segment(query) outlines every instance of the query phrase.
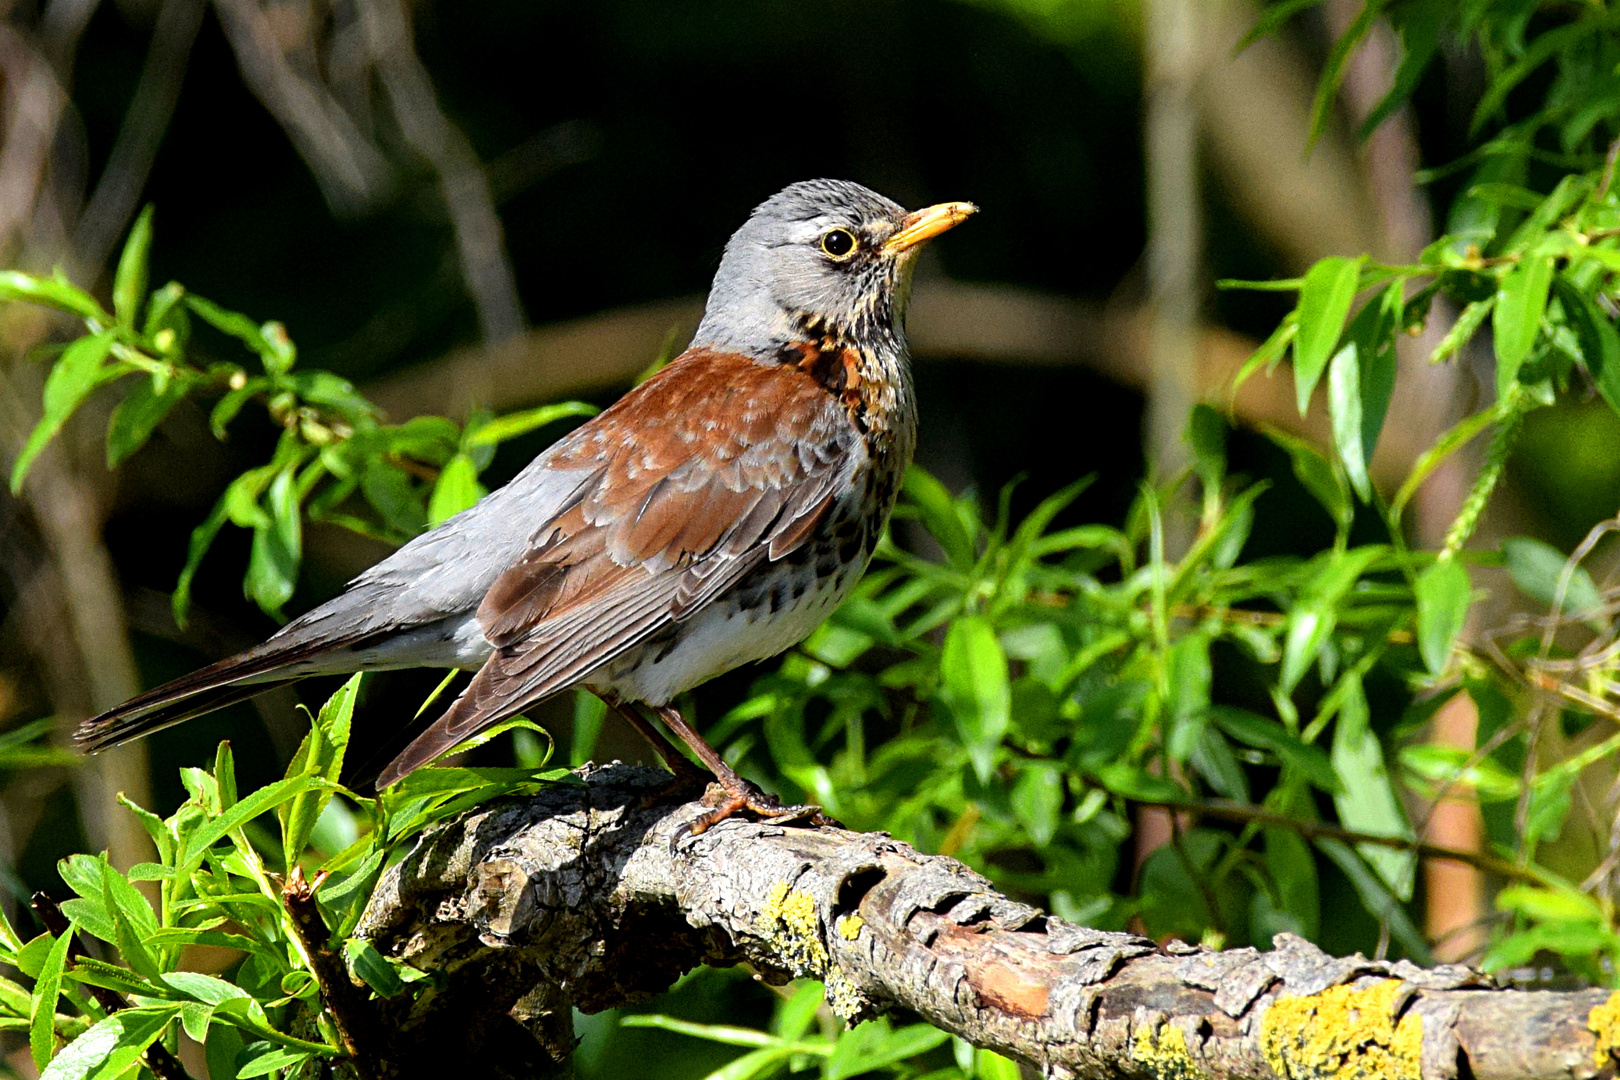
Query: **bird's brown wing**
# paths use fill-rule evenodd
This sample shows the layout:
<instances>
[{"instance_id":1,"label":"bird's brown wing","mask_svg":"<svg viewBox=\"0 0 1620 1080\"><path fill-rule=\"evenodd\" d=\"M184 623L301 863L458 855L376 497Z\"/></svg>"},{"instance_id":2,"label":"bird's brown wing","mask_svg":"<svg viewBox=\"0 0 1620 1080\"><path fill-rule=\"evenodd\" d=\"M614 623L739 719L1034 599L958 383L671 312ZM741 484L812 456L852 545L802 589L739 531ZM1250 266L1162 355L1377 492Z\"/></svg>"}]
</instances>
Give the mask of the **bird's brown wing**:
<instances>
[{"instance_id":1,"label":"bird's brown wing","mask_svg":"<svg viewBox=\"0 0 1620 1080\"><path fill-rule=\"evenodd\" d=\"M756 566L797 550L847 484L867 452L842 402L797 365L765 365L731 354L700 351L686 354L575 433L551 460L555 469L595 469L576 503L537 529L530 549L493 584L479 610L480 624L496 651L449 710L382 771L378 785L384 787L474 734L579 680L658 630L690 616Z\"/></svg>"}]
</instances>

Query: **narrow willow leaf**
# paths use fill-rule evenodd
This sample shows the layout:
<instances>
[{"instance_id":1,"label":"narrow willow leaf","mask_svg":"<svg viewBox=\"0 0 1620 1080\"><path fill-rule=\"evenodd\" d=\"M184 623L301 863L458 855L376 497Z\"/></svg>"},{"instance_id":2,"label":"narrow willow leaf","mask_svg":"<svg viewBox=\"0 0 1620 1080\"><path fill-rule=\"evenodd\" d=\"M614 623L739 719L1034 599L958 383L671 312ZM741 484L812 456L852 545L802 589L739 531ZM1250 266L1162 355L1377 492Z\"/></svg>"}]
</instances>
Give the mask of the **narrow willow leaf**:
<instances>
[{"instance_id":1,"label":"narrow willow leaf","mask_svg":"<svg viewBox=\"0 0 1620 1080\"><path fill-rule=\"evenodd\" d=\"M971 615L958 618L948 630L940 661L941 698L953 717L959 734L981 783L988 783L993 772L997 750L1010 722L1011 695L1007 660L991 624L984 617Z\"/></svg>"},{"instance_id":2,"label":"narrow willow leaf","mask_svg":"<svg viewBox=\"0 0 1620 1080\"><path fill-rule=\"evenodd\" d=\"M302 517L295 467L287 466L279 471L269 487L266 500L270 519L255 526L248 567L244 580L244 594L268 614L280 619L281 608L294 593L302 557Z\"/></svg>"},{"instance_id":3,"label":"narrow willow leaf","mask_svg":"<svg viewBox=\"0 0 1620 1080\"><path fill-rule=\"evenodd\" d=\"M1308 492L1323 506L1342 533L1346 533L1354 520L1354 505L1347 481L1340 470L1307 441L1267 425L1262 431L1270 440L1289 454L1295 475Z\"/></svg>"},{"instance_id":4,"label":"narrow willow leaf","mask_svg":"<svg viewBox=\"0 0 1620 1080\"><path fill-rule=\"evenodd\" d=\"M1341 257L1332 257L1318 261L1304 277L1297 310L1298 330L1293 343L1297 402L1300 414L1305 416L1312 393L1337 345L1355 296L1360 272L1360 261Z\"/></svg>"},{"instance_id":5,"label":"narrow willow leaf","mask_svg":"<svg viewBox=\"0 0 1620 1080\"><path fill-rule=\"evenodd\" d=\"M67 312L87 321L105 326L113 321L92 296L64 279L42 278L16 271L0 271L0 300L12 300L32 302Z\"/></svg>"},{"instance_id":6,"label":"narrow willow leaf","mask_svg":"<svg viewBox=\"0 0 1620 1080\"><path fill-rule=\"evenodd\" d=\"M477 466L467 454L456 454L443 468L434 486L428 505L429 524L436 526L472 506L488 492L477 480Z\"/></svg>"},{"instance_id":7,"label":"narrow willow leaf","mask_svg":"<svg viewBox=\"0 0 1620 1080\"><path fill-rule=\"evenodd\" d=\"M907 498L921 513L923 521L929 532L940 543L952 565L962 569L972 568L976 560L973 541L956 509L955 501L942 483L925 470L913 464L906 472L903 489Z\"/></svg>"},{"instance_id":8,"label":"narrow willow leaf","mask_svg":"<svg viewBox=\"0 0 1620 1080\"><path fill-rule=\"evenodd\" d=\"M323 705L288 769L288 778L305 775L325 778L335 784L340 774L348 742L353 711L364 673L356 673ZM331 788L318 788L300 794L277 808L283 831L283 852L285 866L292 867L298 862L320 815L332 798Z\"/></svg>"},{"instance_id":9,"label":"narrow willow leaf","mask_svg":"<svg viewBox=\"0 0 1620 1080\"><path fill-rule=\"evenodd\" d=\"M1332 753L1333 766L1342 788L1333 797L1340 821L1347 828L1372 835L1411 839L1411 829L1389 776L1380 744L1368 721L1369 707L1359 678L1352 678L1342 700L1340 722L1336 725ZM1357 849L1394 894L1409 900L1412 886L1412 860L1408 853L1380 845L1360 844Z\"/></svg>"},{"instance_id":10,"label":"narrow willow leaf","mask_svg":"<svg viewBox=\"0 0 1620 1080\"><path fill-rule=\"evenodd\" d=\"M1492 322L1497 364L1497 392L1499 398L1506 397L1510 388L1517 380L1519 370L1530 355L1540 331L1553 274L1553 258L1548 255L1531 255L1524 258L1503 277L1498 288Z\"/></svg>"},{"instance_id":11,"label":"narrow willow leaf","mask_svg":"<svg viewBox=\"0 0 1620 1080\"><path fill-rule=\"evenodd\" d=\"M595 406L582 402L563 402L505 415L486 422L468 435L466 441L469 446L480 445L494 445L506 440L522 435L568 417L592 417L599 411Z\"/></svg>"},{"instance_id":12,"label":"narrow willow leaf","mask_svg":"<svg viewBox=\"0 0 1620 1080\"><path fill-rule=\"evenodd\" d=\"M29 1030L29 1043L36 1068L45 1069L55 1051L55 1035L54 1022L68 950L71 946L74 929L71 925L56 939L47 954L35 984Z\"/></svg>"},{"instance_id":13,"label":"narrow willow leaf","mask_svg":"<svg viewBox=\"0 0 1620 1080\"><path fill-rule=\"evenodd\" d=\"M1466 570L1454 559L1441 559L1418 576L1415 587L1419 650L1430 673L1436 676L1443 674L1448 665L1453 646L1464 627L1472 600L1471 584Z\"/></svg>"},{"instance_id":14,"label":"narrow willow leaf","mask_svg":"<svg viewBox=\"0 0 1620 1080\"><path fill-rule=\"evenodd\" d=\"M142 211L134 223L120 256L116 270L112 289L115 314L121 326L132 329L136 326L147 287L149 254L152 238L153 207L149 204Z\"/></svg>"},{"instance_id":15,"label":"narrow willow leaf","mask_svg":"<svg viewBox=\"0 0 1620 1080\"><path fill-rule=\"evenodd\" d=\"M229 490L217 502L207 518L194 529L189 539L187 559L178 579L171 600L171 608L177 625L182 628L187 627L192 583L202 560L229 517Z\"/></svg>"},{"instance_id":16,"label":"narrow willow leaf","mask_svg":"<svg viewBox=\"0 0 1620 1080\"><path fill-rule=\"evenodd\" d=\"M1551 545L1533 538L1519 537L1503 540L1502 547L1506 568L1515 585L1528 596L1550 607L1558 600L1558 587L1568 561L1566 556ZM1570 615L1579 615L1595 611L1602 606L1602 597L1586 567L1573 566L1559 612Z\"/></svg>"},{"instance_id":17,"label":"narrow willow leaf","mask_svg":"<svg viewBox=\"0 0 1620 1080\"><path fill-rule=\"evenodd\" d=\"M1583 366L1601 396L1616 412L1620 414L1620 335L1613 322L1598 304L1571 284L1566 273L1555 278L1554 284L1581 347Z\"/></svg>"},{"instance_id":18,"label":"narrow willow leaf","mask_svg":"<svg viewBox=\"0 0 1620 1080\"><path fill-rule=\"evenodd\" d=\"M1391 515L1398 519L1406 505L1425 481L1450 455L1475 438L1487 427L1503 417L1504 412L1500 402L1496 407L1485 409L1464 418L1451 427L1427 450L1420 456L1391 503Z\"/></svg>"},{"instance_id":19,"label":"narrow willow leaf","mask_svg":"<svg viewBox=\"0 0 1620 1080\"><path fill-rule=\"evenodd\" d=\"M106 1017L70 1043L40 1075L40 1080L113 1080L124 1076L178 1014L180 1009L171 1007L125 1009Z\"/></svg>"},{"instance_id":20,"label":"narrow willow leaf","mask_svg":"<svg viewBox=\"0 0 1620 1080\"><path fill-rule=\"evenodd\" d=\"M193 383L186 377L172 377L159 389L154 379L143 379L136 381L131 391L114 410L109 423L106 439L106 454L108 469L115 468L147 442L153 432L175 405L185 398Z\"/></svg>"},{"instance_id":21,"label":"narrow willow leaf","mask_svg":"<svg viewBox=\"0 0 1620 1080\"><path fill-rule=\"evenodd\" d=\"M99 385L127 371L123 365L103 366L115 341L115 331L105 331L80 338L68 346L54 364L44 386L42 415L16 460L10 478L11 492L18 493L35 459L89 394Z\"/></svg>"}]
</instances>

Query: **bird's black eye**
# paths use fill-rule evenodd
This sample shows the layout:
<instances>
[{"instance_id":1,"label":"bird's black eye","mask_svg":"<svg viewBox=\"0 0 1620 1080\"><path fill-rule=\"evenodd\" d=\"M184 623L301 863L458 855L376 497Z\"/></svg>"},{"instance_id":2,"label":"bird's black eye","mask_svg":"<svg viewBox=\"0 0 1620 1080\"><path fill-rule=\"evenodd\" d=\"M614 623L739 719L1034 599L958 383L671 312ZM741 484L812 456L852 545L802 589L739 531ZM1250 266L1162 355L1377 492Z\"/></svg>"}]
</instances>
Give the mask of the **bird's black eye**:
<instances>
[{"instance_id":1,"label":"bird's black eye","mask_svg":"<svg viewBox=\"0 0 1620 1080\"><path fill-rule=\"evenodd\" d=\"M838 227L829 230L823 234L820 244L822 251L832 259L841 261L850 257L856 249L857 241L853 233L846 228Z\"/></svg>"}]
</instances>

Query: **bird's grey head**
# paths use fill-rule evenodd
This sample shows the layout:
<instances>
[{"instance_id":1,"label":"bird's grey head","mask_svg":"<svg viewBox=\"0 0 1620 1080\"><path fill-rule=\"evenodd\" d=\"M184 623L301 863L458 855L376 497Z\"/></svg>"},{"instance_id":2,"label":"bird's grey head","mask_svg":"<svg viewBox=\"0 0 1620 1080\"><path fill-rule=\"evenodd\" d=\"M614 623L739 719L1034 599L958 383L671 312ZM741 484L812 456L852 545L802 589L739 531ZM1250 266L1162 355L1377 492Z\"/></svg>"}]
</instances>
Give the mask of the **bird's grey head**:
<instances>
[{"instance_id":1,"label":"bird's grey head","mask_svg":"<svg viewBox=\"0 0 1620 1080\"><path fill-rule=\"evenodd\" d=\"M977 210L971 203L943 203L914 213L854 182L822 179L794 183L758 206L728 243L692 344L764 357L785 342L828 335L859 346L899 336L912 263L923 242L957 224Z\"/></svg>"}]
</instances>

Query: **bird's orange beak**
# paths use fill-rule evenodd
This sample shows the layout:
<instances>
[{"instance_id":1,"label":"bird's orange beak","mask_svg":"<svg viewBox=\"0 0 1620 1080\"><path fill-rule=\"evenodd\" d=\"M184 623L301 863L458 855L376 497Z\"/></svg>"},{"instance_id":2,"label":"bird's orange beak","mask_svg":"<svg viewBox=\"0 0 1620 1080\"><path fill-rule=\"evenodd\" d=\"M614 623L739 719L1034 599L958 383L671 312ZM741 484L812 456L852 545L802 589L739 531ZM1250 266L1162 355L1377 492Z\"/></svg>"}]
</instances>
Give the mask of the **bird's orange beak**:
<instances>
[{"instance_id":1,"label":"bird's orange beak","mask_svg":"<svg viewBox=\"0 0 1620 1080\"><path fill-rule=\"evenodd\" d=\"M892 255L898 254L958 225L978 210L977 206L969 202L947 202L920 209L908 215L901 228L882 245L883 253Z\"/></svg>"}]
</instances>

